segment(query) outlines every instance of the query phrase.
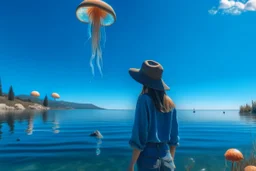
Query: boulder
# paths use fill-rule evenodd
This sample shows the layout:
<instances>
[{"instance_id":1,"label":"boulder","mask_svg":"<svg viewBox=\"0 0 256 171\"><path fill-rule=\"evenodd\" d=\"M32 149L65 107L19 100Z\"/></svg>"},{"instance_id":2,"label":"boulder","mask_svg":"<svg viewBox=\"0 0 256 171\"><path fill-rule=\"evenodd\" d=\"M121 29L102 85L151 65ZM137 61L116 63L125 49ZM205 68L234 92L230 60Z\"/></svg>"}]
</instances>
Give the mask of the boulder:
<instances>
[{"instance_id":1,"label":"boulder","mask_svg":"<svg viewBox=\"0 0 256 171\"><path fill-rule=\"evenodd\" d=\"M28 108L34 110L49 110L49 108L47 107L45 107L39 104L32 104L34 105L29 105Z\"/></svg>"},{"instance_id":2,"label":"boulder","mask_svg":"<svg viewBox=\"0 0 256 171\"><path fill-rule=\"evenodd\" d=\"M5 104L1 103L0 106L0 110L15 110L15 108L10 106L8 106Z\"/></svg>"},{"instance_id":3,"label":"boulder","mask_svg":"<svg viewBox=\"0 0 256 171\"><path fill-rule=\"evenodd\" d=\"M100 139L103 138L102 134L97 130L95 131L89 135L95 137Z\"/></svg>"},{"instance_id":4,"label":"boulder","mask_svg":"<svg viewBox=\"0 0 256 171\"><path fill-rule=\"evenodd\" d=\"M25 110L25 107L21 104L15 104L14 107L16 110Z\"/></svg>"}]
</instances>

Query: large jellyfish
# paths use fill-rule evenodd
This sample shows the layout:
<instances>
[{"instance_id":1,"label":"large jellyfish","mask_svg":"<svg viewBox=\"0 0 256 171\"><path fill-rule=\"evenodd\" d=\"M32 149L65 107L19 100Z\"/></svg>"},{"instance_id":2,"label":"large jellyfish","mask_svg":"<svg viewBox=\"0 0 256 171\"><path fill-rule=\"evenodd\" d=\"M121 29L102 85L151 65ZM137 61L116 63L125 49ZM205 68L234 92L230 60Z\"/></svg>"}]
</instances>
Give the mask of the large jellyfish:
<instances>
[{"instance_id":1,"label":"large jellyfish","mask_svg":"<svg viewBox=\"0 0 256 171\"><path fill-rule=\"evenodd\" d=\"M92 70L92 74L94 75L94 67L93 62L96 56L96 62L101 76L103 76L102 71L103 62L102 58L101 41L102 39L105 44L106 37L105 32L105 26L109 26L113 24L116 20L116 16L115 12L111 6L104 2L100 0L85 0L77 7L76 14L78 20L89 25L89 38L91 38L92 42L92 54L90 60L90 66Z\"/></svg>"}]
</instances>

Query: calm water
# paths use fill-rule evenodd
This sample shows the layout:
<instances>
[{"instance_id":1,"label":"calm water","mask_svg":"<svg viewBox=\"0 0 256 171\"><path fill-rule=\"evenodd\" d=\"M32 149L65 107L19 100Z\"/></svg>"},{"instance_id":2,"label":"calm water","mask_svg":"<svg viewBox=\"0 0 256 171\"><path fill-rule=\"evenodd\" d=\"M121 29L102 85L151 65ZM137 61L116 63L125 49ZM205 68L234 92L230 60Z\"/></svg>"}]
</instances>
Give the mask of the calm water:
<instances>
[{"instance_id":1,"label":"calm water","mask_svg":"<svg viewBox=\"0 0 256 171\"><path fill-rule=\"evenodd\" d=\"M134 111L119 111L81 110L69 110L65 111L49 111L46 113L32 113L0 115L0 171L33 171L31 170L44 171L125 171L130 159L131 150L127 143L130 136L134 115ZM181 141L176 153L175 163L179 171L185 170L185 165L192 163L190 157L195 161L194 171L199 171L204 168L209 171L219 171L224 170L225 165L224 154L228 148L237 148L243 152L245 156L249 154L252 146L252 141L255 134L255 127L256 117L239 115L237 111L226 111L226 115L219 111L198 111L194 113L191 111L178 111ZM87 136L97 128L104 136L101 142L93 137Z\"/></svg>"}]
</instances>

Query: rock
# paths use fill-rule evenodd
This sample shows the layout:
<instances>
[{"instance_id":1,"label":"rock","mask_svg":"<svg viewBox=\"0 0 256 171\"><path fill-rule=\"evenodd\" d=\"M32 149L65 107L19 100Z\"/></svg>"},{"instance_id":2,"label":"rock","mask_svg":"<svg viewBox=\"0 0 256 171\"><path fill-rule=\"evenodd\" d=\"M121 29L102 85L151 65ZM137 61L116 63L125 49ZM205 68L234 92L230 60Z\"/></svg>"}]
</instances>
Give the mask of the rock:
<instances>
[{"instance_id":1,"label":"rock","mask_svg":"<svg viewBox=\"0 0 256 171\"><path fill-rule=\"evenodd\" d=\"M15 110L15 108L10 106L8 106L5 104L1 103L0 106L0 110Z\"/></svg>"},{"instance_id":2,"label":"rock","mask_svg":"<svg viewBox=\"0 0 256 171\"><path fill-rule=\"evenodd\" d=\"M0 106L0 110L6 110L7 109L7 105L6 104L2 104L1 102Z\"/></svg>"},{"instance_id":3,"label":"rock","mask_svg":"<svg viewBox=\"0 0 256 171\"><path fill-rule=\"evenodd\" d=\"M15 104L14 107L16 110L25 110L25 107L21 104Z\"/></svg>"},{"instance_id":4,"label":"rock","mask_svg":"<svg viewBox=\"0 0 256 171\"><path fill-rule=\"evenodd\" d=\"M102 134L97 130L95 131L89 135L95 137L102 139L100 138L103 138Z\"/></svg>"},{"instance_id":5,"label":"rock","mask_svg":"<svg viewBox=\"0 0 256 171\"><path fill-rule=\"evenodd\" d=\"M45 107L39 104L32 104L34 105L29 105L28 108L34 110L49 110L49 108L47 107Z\"/></svg>"}]
</instances>

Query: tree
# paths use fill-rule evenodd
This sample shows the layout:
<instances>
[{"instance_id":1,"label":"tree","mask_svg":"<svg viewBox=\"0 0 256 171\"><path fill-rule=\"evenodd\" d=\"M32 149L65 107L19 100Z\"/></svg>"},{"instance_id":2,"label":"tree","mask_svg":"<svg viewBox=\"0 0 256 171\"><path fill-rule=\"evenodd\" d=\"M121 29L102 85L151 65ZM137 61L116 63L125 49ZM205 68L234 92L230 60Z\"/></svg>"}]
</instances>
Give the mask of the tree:
<instances>
[{"instance_id":1,"label":"tree","mask_svg":"<svg viewBox=\"0 0 256 171\"><path fill-rule=\"evenodd\" d=\"M2 89L1 77L0 79L0 96L4 95L3 94Z\"/></svg>"},{"instance_id":2,"label":"tree","mask_svg":"<svg viewBox=\"0 0 256 171\"><path fill-rule=\"evenodd\" d=\"M47 95L46 95L43 102L43 106L47 107L48 105L48 99Z\"/></svg>"},{"instance_id":3,"label":"tree","mask_svg":"<svg viewBox=\"0 0 256 171\"><path fill-rule=\"evenodd\" d=\"M8 93L8 100L13 101L15 96L13 90L13 89L11 85Z\"/></svg>"}]
</instances>

